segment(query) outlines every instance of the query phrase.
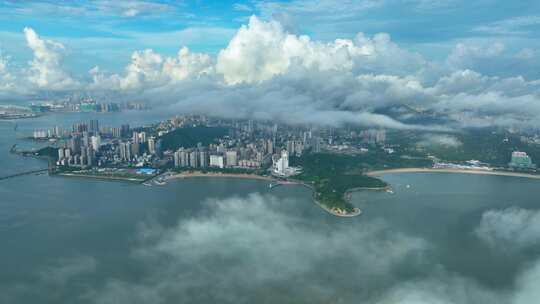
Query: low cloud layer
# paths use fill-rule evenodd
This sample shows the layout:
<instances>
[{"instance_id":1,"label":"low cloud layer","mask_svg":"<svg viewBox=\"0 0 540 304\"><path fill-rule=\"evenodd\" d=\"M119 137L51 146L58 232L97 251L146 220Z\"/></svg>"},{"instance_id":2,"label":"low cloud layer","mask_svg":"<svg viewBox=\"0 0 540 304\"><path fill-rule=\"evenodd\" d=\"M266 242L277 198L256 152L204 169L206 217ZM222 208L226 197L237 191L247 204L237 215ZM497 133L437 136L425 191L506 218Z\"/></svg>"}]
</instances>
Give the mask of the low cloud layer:
<instances>
[{"instance_id":1,"label":"low cloud layer","mask_svg":"<svg viewBox=\"0 0 540 304\"><path fill-rule=\"evenodd\" d=\"M392 128L424 128L431 129L470 126L492 126L538 128L540 111L540 80L531 79L525 70L535 66L527 63L539 59L536 51L529 49L515 51L498 41L492 44L467 42L460 42L444 61L431 61L398 45L385 32L371 36L360 33L352 39L337 39L327 42L313 40L308 36L288 32L278 21L264 21L252 15L248 24L241 27L228 44L216 56L193 52L183 46L174 57L165 56L149 49L134 52L123 73L109 73L96 66L84 77L73 77L64 67L65 46L57 42L43 39L31 27L24 30L28 46L33 51L33 58L26 69L16 70L10 67L8 57L0 55L0 96L18 98L40 96L45 93L68 94L75 91L82 91L99 96L105 94L141 99L171 110L182 111L203 111L209 114L234 117L257 117L289 121L336 125L349 124L377 126ZM432 117L444 117L445 125L409 125L398 116L392 115L387 111L398 108L414 109L408 116L419 116L418 122L427 113ZM516 68L503 73L492 70L500 60Z\"/></svg>"},{"instance_id":2,"label":"low cloud layer","mask_svg":"<svg viewBox=\"0 0 540 304\"><path fill-rule=\"evenodd\" d=\"M382 219L368 218L349 220L330 218L320 209L322 217L305 215L296 205L303 201L277 198L269 195L252 194L242 198L212 199L205 201L202 211L168 226L163 226L157 221L145 221L140 224L124 262L131 266L128 276L108 270L106 262L90 256L77 255L71 258L62 258L37 269L33 281L0 287L0 301L13 302L36 295L45 303L75 302L108 304L135 303L236 303L326 303L330 302L380 304L456 304L467 303L518 304L533 303L540 295L537 287L540 282L540 261L535 257L517 274L511 287L505 289L490 287L463 273L453 271L432 255L435 243L399 231L391 224ZM473 231L494 250L499 251L505 246L538 246L534 226L539 210L510 209L487 211L479 220ZM502 231L505 226L509 232Z\"/></svg>"},{"instance_id":3,"label":"low cloud layer","mask_svg":"<svg viewBox=\"0 0 540 304\"><path fill-rule=\"evenodd\" d=\"M422 140L416 144L422 147L431 147L454 148L458 148L464 144L455 136L451 135L429 134L424 135Z\"/></svg>"},{"instance_id":4,"label":"low cloud layer","mask_svg":"<svg viewBox=\"0 0 540 304\"><path fill-rule=\"evenodd\" d=\"M512 250L529 248L540 245L540 211L536 210L530 210L514 207L501 210L490 210L485 212L482 216L481 223L475 231L475 234L483 241L499 250Z\"/></svg>"}]
</instances>

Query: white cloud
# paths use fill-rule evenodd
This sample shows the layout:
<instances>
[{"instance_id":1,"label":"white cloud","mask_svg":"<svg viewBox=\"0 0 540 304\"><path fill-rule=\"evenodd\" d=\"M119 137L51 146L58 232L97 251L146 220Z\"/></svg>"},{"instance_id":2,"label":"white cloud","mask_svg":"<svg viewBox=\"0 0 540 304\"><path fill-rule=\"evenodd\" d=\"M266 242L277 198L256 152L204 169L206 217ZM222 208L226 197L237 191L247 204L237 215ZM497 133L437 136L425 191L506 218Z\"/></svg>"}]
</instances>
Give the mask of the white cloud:
<instances>
[{"instance_id":1,"label":"white cloud","mask_svg":"<svg viewBox=\"0 0 540 304\"><path fill-rule=\"evenodd\" d=\"M502 55L506 48L504 44L500 42L495 42L486 44L458 43L449 55L447 60L450 65L458 69L467 69L469 68L474 69L477 61L482 60L490 59Z\"/></svg>"},{"instance_id":2,"label":"white cloud","mask_svg":"<svg viewBox=\"0 0 540 304\"><path fill-rule=\"evenodd\" d=\"M8 69L8 58L2 55L1 51L0 53L0 94L4 91L10 91L14 89L15 89L14 77L11 74Z\"/></svg>"},{"instance_id":3,"label":"white cloud","mask_svg":"<svg viewBox=\"0 0 540 304\"><path fill-rule=\"evenodd\" d=\"M371 39L360 33L355 40L343 39L337 39L330 43L324 43L313 41L307 36L296 36L285 31L279 22L273 21L265 22L252 15L247 26L242 26L226 48L220 52L217 61L217 72L223 74L225 80L228 84L249 83L259 83L278 75L286 73L293 65L297 65L322 71L332 70L345 71L352 71L353 69L376 70L380 72L393 71L403 72L411 67L417 68L424 63L421 56L401 49L392 42L388 34L381 33L376 35Z\"/></svg>"},{"instance_id":4,"label":"white cloud","mask_svg":"<svg viewBox=\"0 0 540 304\"><path fill-rule=\"evenodd\" d=\"M521 35L525 34L530 33L531 29L526 28L540 24L540 16L534 15L529 16L523 16L510 18L490 23L486 25L478 26L473 29L473 31L481 33L489 34L506 35Z\"/></svg>"},{"instance_id":5,"label":"white cloud","mask_svg":"<svg viewBox=\"0 0 540 304\"><path fill-rule=\"evenodd\" d=\"M475 233L480 239L498 250L510 250L526 248L540 244L540 211L536 210L529 210L516 207L500 210L490 210L483 213L479 226L476 228Z\"/></svg>"},{"instance_id":6,"label":"white cloud","mask_svg":"<svg viewBox=\"0 0 540 304\"><path fill-rule=\"evenodd\" d=\"M359 281L368 290L379 288L382 280L392 280L392 269L398 264L420 257L425 249L425 241L389 229L383 221L364 221L349 225L314 223L296 214L290 206L301 202L287 199L279 201L276 197L253 194L245 198L233 198L207 201L210 212L181 220L177 225L167 228L151 223L141 225L139 246L131 256L137 264L147 266L144 280L139 283L116 280L112 280L88 293L87 298L96 303L140 303L142 299L154 303L164 299L179 298L185 302L248 303L253 299L249 294L267 298L271 296L272 302L281 303L297 297L301 303L315 302L325 299L343 298L343 303L352 303L359 295L355 292L345 294L328 286L328 280L337 280L344 289L359 285ZM301 277L302 283L291 287L290 283Z\"/></svg>"},{"instance_id":7,"label":"white cloud","mask_svg":"<svg viewBox=\"0 0 540 304\"><path fill-rule=\"evenodd\" d=\"M461 147L463 143L455 136L451 135L437 134L425 134L422 140L417 143L417 145L427 147L431 147L436 146L434 147L456 148Z\"/></svg>"},{"instance_id":8,"label":"white cloud","mask_svg":"<svg viewBox=\"0 0 540 304\"><path fill-rule=\"evenodd\" d=\"M425 126L404 124L405 119L414 118L414 113L396 114L395 109L404 105L433 112L435 116L445 116L456 126L509 126L538 127L540 111L540 81L527 79L527 75L499 76L500 67L511 64L518 72L535 66L536 53L530 49L510 53L503 43L476 43L472 41L459 43L444 62L427 61L420 54L404 49L391 40L389 34L381 33L370 37L360 33L353 39L336 39L330 42L315 41L309 37L290 34L278 21L264 21L252 15L247 25L243 26L233 35L227 47L214 56L204 53L195 53L184 47L179 50L176 56L167 56L150 49L133 52L123 74L112 74L97 67L91 69L87 78L75 80L62 67L63 44L42 39L30 28L25 30L28 45L35 55L25 72L7 72L5 60L0 60L0 91L3 96L49 92L65 92L76 89L95 94L110 92L128 97L133 94L152 102L167 103L168 110L196 111L237 118L251 117L297 123L311 123L338 126L347 123L395 128L446 129L448 126ZM158 35L148 43L161 39L168 40L170 46L195 34L184 31Z\"/></svg>"},{"instance_id":9,"label":"white cloud","mask_svg":"<svg viewBox=\"0 0 540 304\"><path fill-rule=\"evenodd\" d=\"M62 44L49 40L42 40L32 28L26 27L24 31L28 47L33 51L33 60L29 64L29 74L28 78L30 82L43 89L56 89L60 90L67 89L73 89L77 87L78 83L69 76L63 69L61 65L62 61L62 56L60 52L64 50L64 46Z\"/></svg>"},{"instance_id":10,"label":"white cloud","mask_svg":"<svg viewBox=\"0 0 540 304\"><path fill-rule=\"evenodd\" d=\"M188 48L184 47L178 53L176 57L164 57L150 49L142 51L136 51L132 55L130 64L126 68L125 75L117 75L119 74L107 75L101 73L98 66L89 71L93 81L91 85L92 89L111 90L140 90L172 84L190 78L198 78L204 75L209 75L213 73L213 62L210 56L206 54L190 52Z\"/></svg>"}]
</instances>

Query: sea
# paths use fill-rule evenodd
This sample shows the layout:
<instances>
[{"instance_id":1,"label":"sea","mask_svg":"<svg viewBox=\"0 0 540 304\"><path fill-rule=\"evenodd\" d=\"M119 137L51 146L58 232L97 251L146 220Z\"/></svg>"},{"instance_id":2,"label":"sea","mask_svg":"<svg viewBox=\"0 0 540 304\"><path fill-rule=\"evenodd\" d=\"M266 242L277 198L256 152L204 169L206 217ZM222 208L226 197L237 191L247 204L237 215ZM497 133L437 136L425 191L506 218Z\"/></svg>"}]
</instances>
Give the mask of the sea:
<instances>
[{"instance_id":1,"label":"sea","mask_svg":"<svg viewBox=\"0 0 540 304\"><path fill-rule=\"evenodd\" d=\"M393 192L354 192L351 202L363 210L362 215L354 218L341 218L329 214L313 203L310 190L300 186L282 186L270 189L265 181L228 178L197 178L172 180L162 186L154 186L33 174L0 181L0 303L534 303L538 303L540 278L540 181L527 178L440 173L385 174L382 178L392 186ZM118 126L127 122L134 126L155 122L169 117L141 111L118 113L53 113L33 119L0 122L0 176L47 167L43 160L22 157L8 153L12 145L27 148L45 145L25 139L34 129L51 128L57 125L68 127L77 122L98 119L101 125Z\"/></svg>"}]
</instances>

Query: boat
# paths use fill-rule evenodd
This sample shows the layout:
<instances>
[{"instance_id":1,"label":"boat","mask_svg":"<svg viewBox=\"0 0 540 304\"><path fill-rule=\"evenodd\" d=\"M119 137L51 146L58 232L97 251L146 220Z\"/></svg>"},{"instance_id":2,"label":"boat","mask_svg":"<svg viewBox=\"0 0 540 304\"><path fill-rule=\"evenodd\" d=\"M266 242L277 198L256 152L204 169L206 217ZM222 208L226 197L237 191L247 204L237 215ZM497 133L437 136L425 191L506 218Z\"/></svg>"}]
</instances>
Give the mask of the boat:
<instances>
[{"instance_id":1,"label":"boat","mask_svg":"<svg viewBox=\"0 0 540 304\"><path fill-rule=\"evenodd\" d=\"M168 184L164 181L162 180L157 179L159 180L155 180L154 182L156 185L160 185L160 186Z\"/></svg>"}]
</instances>

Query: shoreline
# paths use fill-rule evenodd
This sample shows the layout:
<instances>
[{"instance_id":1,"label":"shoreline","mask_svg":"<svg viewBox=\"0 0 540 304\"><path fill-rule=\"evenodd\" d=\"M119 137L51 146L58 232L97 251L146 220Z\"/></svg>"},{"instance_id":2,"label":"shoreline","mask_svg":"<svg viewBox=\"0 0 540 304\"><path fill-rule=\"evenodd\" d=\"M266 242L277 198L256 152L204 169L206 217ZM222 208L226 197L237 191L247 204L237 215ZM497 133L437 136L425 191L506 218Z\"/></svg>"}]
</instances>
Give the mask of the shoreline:
<instances>
[{"instance_id":1,"label":"shoreline","mask_svg":"<svg viewBox=\"0 0 540 304\"><path fill-rule=\"evenodd\" d=\"M106 181L124 182L133 183L141 183L145 181L142 179L124 177L104 176L93 175L89 174L69 173L56 173L55 176L68 177L87 179L90 179Z\"/></svg>"},{"instance_id":2,"label":"shoreline","mask_svg":"<svg viewBox=\"0 0 540 304\"><path fill-rule=\"evenodd\" d=\"M177 179L193 178L200 177L216 177L235 178L248 179L268 181L279 181L273 177L267 176L263 176L254 174L242 173L234 174L236 173L215 173L217 172L204 173L195 171L195 172L182 173L178 173L166 176L164 180Z\"/></svg>"},{"instance_id":3,"label":"shoreline","mask_svg":"<svg viewBox=\"0 0 540 304\"><path fill-rule=\"evenodd\" d=\"M350 213L345 214L339 213L323 204L317 200L316 195L317 197L317 192L314 186L310 184L303 182L298 182L298 185L304 186L308 188L312 191L312 198L315 204L328 213L334 216L341 217L349 218L359 216L364 212L360 208L354 207L354 211ZM375 190L372 188L366 188L358 187L356 188L350 189L345 192L343 198L344 200L349 201L350 197L348 196L351 192L365 190Z\"/></svg>"},{"instance_id":4,"label":"shoreline","mask_svg":"<svg viewBox=\"0 0 540 304\"><path fill-rule=\"evenodd\" d=\"M535 179L540 179L540 174L536 175L535 174L514 172L502 171L497 171L495 170L491 171L487 170L469 169L435 168L399 168L395 169L377 170L366 172L365 175L373 177L379 177L385 174L408 173L447 173L472 174L485 175L502 176L517 177Z\"/></svg>"},{"instance_id":5,"label":"shoreline","mask_svg":"<svg viewBox=\"0 0 540 304\"><path fill-rule=\"evenodd\" d=\"M179 173L171 175L166 176L164 180L181 179L191 178L210 177L217 177L232 178L249 179L262 181L279 182L280 180L270 176L264 176L252 174L242 173L237 174L233 173L214 173L190 172L188 173ZM343 217L354 217L362 214L362 210L355 208L355 212L346 214L342 214L338 213L324 205L319 202L316 198L316 192L313 186L305 182L296 180L288 180L289 185L294 185L303 186L309 188L313 193L312 197L315 204L325 211L334 216ZM358 188L352 189L349 191L372 190L380 190L382 189L363 188Z\"/></svg>"}]
</instances>

